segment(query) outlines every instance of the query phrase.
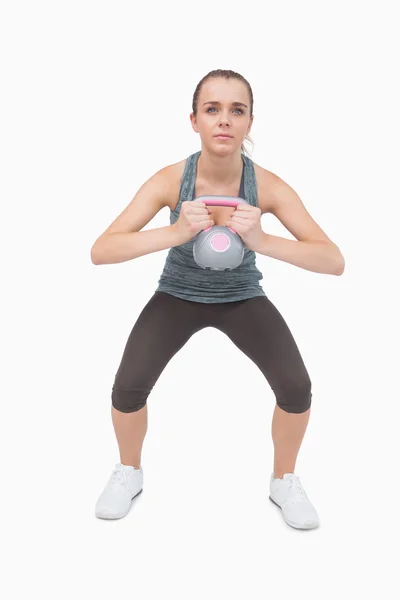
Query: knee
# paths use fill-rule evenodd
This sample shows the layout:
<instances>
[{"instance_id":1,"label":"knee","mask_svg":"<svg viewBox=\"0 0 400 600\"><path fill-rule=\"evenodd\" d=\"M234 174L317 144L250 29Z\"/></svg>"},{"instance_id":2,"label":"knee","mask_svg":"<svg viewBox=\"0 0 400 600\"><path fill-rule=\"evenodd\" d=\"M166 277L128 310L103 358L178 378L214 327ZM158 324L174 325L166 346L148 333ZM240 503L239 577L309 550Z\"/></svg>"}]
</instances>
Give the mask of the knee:
<instances>
[{"instance_id":1,"label":"knee","mask_svg":"<svg viewBox=\"0 0 400 600\"><path fill-rule=\"evenodd\" d=\"M112 391L112 406L120 412L129 413L138 411L145 406L150 391L142 389L134 389L128 390L119 388L114 385Z\"/></svg>"},{"instance_id":2,"label":"knee","mask_svg":"<svg viewBox=\"0 0 400 600\"><path fill-rule=\"evenodd\" d=\"M292 386L278 395L276 395L276 402L279 407L286 412L291 413L296 413L298 414L306 412L310 407L312 398L311 381L308 379Z\"/></svg>"}]
</instances>

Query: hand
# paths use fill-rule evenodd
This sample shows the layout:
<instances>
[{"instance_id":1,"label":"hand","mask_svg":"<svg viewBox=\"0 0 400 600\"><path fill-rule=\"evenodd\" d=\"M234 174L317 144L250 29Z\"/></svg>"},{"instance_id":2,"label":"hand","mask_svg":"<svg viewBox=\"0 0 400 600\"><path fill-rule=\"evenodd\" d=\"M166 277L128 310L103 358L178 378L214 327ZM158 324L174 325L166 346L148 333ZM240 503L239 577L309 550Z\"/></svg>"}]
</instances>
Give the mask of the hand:
<instances>
[{"instance_id":1,"label":"hand","mask_svg":"<svg viewBox=\"0 0 400 600\"><path fill-rule=\"evenodd\" d=\"M210 217L210 213L207 206L201 201L197 200L187 201L182 202L179 218L174 225L178 233L181 243L185 243L191 240L201 231L214 225L214 221Z\"/></svg>"},{"instance_id":2,"label":"hand","mask_svg":"<svg viewBox=\"0 0 400 600\"><path fill-rule=\"evenodd\" d=\"M263 235L263 231L261 227L261 210L257 207L241 203L237 206L230 219L226 224L226 226L230 227L239 234L244 243L249 250L256 251L260 247L261 239Z\"/></svg>"}]
</instances>

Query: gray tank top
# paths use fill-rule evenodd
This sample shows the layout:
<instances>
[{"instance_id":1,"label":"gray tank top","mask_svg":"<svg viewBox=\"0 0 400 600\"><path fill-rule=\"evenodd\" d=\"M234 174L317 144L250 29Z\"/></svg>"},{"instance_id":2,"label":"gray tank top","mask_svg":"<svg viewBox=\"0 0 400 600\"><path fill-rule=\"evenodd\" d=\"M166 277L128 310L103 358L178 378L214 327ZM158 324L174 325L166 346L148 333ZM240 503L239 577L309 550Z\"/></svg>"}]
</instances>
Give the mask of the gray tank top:
<instances>
[{"instance_id":1,"label":"gray tank top","mask_svg":"<svg viewBox=\"0 0 400 600\"><path fill-rule=\"evenodd\" d=\"M243 260L239 267L230 271L221 271L205 270L198 266L193 257L194 238L188 242L169 249L165 264L156 291L161 291L186 300L207 303L219 303L243 300L253 297L266 295L259 282L263 277L262 273L256 266L256 254L245 247ZM174 224L179 218L181 205L183 201L195 199L195 186L197 170L197 164L201 151L189 156L186 162L181 182L179 200L175 209L170 212L170 225ZM253 206L258 206L257 186L253 161L242 153L243 167L239 196L246 200Z\"/></svg>"}]
</instances>

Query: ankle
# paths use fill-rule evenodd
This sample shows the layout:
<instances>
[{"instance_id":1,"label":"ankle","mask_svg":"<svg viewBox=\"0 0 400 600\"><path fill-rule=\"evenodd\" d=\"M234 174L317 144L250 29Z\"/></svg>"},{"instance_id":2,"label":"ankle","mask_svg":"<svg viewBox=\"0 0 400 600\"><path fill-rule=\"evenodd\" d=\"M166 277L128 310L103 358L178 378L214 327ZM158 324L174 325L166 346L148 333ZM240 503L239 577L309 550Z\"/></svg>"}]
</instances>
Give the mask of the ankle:
<instances>
[{"instance_id":1,"label":"ankle","mask_svg":"<svg viewBox=\"0 0 400 600\"><path fill-rule=\"evenodd\" d=\"M274 480L276 478L283 479L283 476L288 473L294 473L294 471L281 471L277 470L279 471L274 471L273 476Z\"/></svg>"}]
</instances>

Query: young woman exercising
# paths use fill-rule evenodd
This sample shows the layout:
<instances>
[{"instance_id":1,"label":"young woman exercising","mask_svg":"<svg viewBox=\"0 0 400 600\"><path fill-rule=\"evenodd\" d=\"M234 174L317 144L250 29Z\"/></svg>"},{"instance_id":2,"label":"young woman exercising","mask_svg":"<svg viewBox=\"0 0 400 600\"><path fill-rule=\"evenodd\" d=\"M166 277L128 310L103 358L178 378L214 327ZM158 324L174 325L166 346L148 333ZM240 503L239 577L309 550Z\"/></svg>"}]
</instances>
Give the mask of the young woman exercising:
<instances>
[{"instance_id":1,"label":"young woman exercising","mask_svg":"<svg viewBox=\"0 0 400 600\"><path fill-rule=\"evenodd\" d=\"M181 161L161 169L143 184L131 202L94 244L91 251L92 262L97 265L124 262L152 252L170 249L155 292L140 314L128 338L112 389L112 419L121 457L97 502L95 512L97 517L107 519L121 518L128 513L133 499L143 489L142 446L147 430L147 398L169 361L195 333L206 327L214 327L222 332L259 367L274 393L276 401L272 422L272 436L274 448L273 471L270 478L270 499L281 508L285 521L294 528L309 529L319 526L318 516L295 471L296 460L309 420L312 394L310 378L296 343L284 319L268 298L260 284L262 276L255 263L256 252L314 272L341 275L344 270L344 259L339 249L310 216L296 192L278 176L254 163L245 153L244 143L253 124L253 96L251 87L244 77L232 71L217 70L207 74L198 84L193 97L191 125L201 138L201 150ZM205 270L197 265L193 256L193 240L199 232L214 225L225 225L237 232L245 245L243 262L230 271ZM267 234L261 228L260 216L266 213L274 214L296 239L291 240ZM235 208L208 206L196 198L203 195L239 196L248 202ZM170 226L140 231L166 205L170 210Z\"/></svg>"}]
</instances>

